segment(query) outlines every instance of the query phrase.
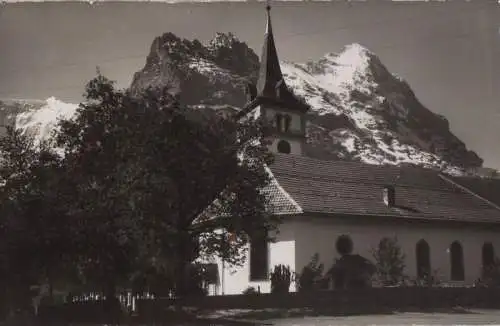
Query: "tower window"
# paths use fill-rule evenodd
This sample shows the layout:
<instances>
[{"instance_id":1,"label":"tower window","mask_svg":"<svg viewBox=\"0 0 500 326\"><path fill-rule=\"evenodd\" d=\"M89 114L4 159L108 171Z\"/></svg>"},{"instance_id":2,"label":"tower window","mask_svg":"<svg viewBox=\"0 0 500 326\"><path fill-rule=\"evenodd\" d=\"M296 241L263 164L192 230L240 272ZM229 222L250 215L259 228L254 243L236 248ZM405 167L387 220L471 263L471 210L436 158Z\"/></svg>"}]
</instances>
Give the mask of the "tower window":
<instances>
[{"instance_id":1,"label":"tower window","mask_svg":"<svg viewBox=\"0 0 500 326\"><path fill-rule=\"evenodd\" d=\"M288 132L290 128L291 122L292 119L290 115L284 115L284 132Z\"/></svg>"},{"instance_id":2,"label":"tower window","mask_svg":"<svg viewBox=\"0 0 500 326\"><path fill-rule=\"evenodd\" d=\"M290 154L291 150L291 148L290 143L284 140L280 140L277 145L277 149L279 153Z\"/></svg>"},{"instance_id":3,"label":"tower window","mask_svg":"<svg viewBox=\"0 0 500 326\"><path fill-rule=\"evenodd\" d=\"M276 123L276 127L278 131L283 131L283 116L280 114L276 114L275 119Z\"/></svg>"}]
</instances>

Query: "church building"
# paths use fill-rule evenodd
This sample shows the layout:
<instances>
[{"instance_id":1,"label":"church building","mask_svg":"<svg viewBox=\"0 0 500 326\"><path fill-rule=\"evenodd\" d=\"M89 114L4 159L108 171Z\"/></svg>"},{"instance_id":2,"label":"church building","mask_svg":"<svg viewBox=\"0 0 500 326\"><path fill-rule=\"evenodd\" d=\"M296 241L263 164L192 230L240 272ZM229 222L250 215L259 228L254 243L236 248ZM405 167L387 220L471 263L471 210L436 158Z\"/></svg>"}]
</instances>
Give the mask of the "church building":
<instances>
[{"instance_id":1,"label":"church building","mask_svg":"<svg viewBox=\"0 0 500 326\"><path fill-rule=\"evenodd\" d=\"M269 190L272 200L273 213L284 217L275 243L250 243L246 262L243 267L224 266L218 261L219 285L214 294L240 294L250 286L264 293L270 292L270 273L276 264L288 265L293 272L300 273L316 253L327 271L336 259L340 257L336 247L337 239L349 239L353 252L373 261L372 251L382 239L396 237L405 257L406 273L410 279L417 279L426 273L435 275L441 282L456 286L471 285L481 276L482 267L493 263L495 253L500 247L500 207L452 178L438 171L415 167L377 166L359 162L318 160L305 156L304 147L306 136L306 114L309 106L296 97L287 86L281 71L271 24L270 7L267 6L267 25L262 52L259 79L255 90L240 115L262 115L274 124L274 132L270 149L275 155L275 162L269 167L273 177ZM292 282L291 291L296 289Z\"/></svg>"}]
</instances>

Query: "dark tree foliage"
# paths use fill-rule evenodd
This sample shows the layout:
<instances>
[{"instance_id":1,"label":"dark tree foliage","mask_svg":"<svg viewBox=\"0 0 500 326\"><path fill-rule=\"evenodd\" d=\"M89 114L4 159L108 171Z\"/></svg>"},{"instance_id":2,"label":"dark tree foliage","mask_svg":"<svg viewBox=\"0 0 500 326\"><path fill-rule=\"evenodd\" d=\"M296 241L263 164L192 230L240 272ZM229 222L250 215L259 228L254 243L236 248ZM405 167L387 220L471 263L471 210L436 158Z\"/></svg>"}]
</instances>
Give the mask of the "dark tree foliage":
<instances>
[{"instance_id":1,"label":"dark tree foliage","mask_svg":"<svg viewBox=\"0 0 500 326\"><path fill-rule=\"evenodd\" d=\"M328 287L328 280L324 277L323 273L324 269L324 264L319 262L319 254L315 253L312 258L308 265L304 266L300 274L296 276L296 281L297 287L299 292L308 292L320 290Z\"/></svg>"},{"instance_id":2,"label":"dark tree foliage","mask_svg":"<svg viewBox=\"0 0 500 326\"><path fill-rule=\"evenodd\" d=\"M351 238L347 235L342 235L338 237L336 244L336 248L338 253L342 256L347 255L351 253L353 249L353 244Z\"/></svg>"},{"instance_id":3,"label":"dark tree foliage","mask_svg":"<svg viewBox=\"0 0 500 326\"><path fill-rule=\"evenodd\" d=\"M240 263L244 255L244 247L250 237L273 234L279 221L267 213L267 204L263 189L270 180L265 165L271 163L272 158L263 140L267 129L260 121L250 119L242 122L222 117L209 110L198 111L184 107L165 90L147 90L140 94L115 89L112 82L100 75L88 83L84 100L73 119L60 121L51 144L35 145L34 140L11 127L0 141L1 216L0 223L0 289L3 298L9 298L1 307L11 309L30 306L32 297L29 286L47 283L67 291L89 290L105 292L108 298L113 298L121 286L140 291L146 288L165 296L171 289L179 296L188 295L192 292L201 293L193 284L204 284L199 273L193 273L193 262L207 255L220 255L230 263ZM54 152L54 146L62 150L62 155Z\"/></svg>"},{"instance_id":4,"label":"dark tree foliage","mask_svg":"<svg viewBox=\"0 0 500 326\"><path fill-rule=\"evenodd\" d=\"M8 301L3 307L9 309L25 308L30 305L30 286L40 284L53 285L56 280L62 281L72 276L70 264L72 243L69 226L66 222L66 212L62 204L67 190L56 187L61 169L61 160L45 143L35 148L33 139L8 126L5 137L0 138L0 153L1 157L0 174L2 185L0 189L1 211L0 251L2 288Z\"/></svg>"},{"instance_id":5,"label":"dark tree foliage","mask_svg":"<svg viewBox=\"0 0 500 326\"><path fill-rule=\"evenodd\" d=\"M372 252L377 270L377 275L379 280L383 286L392 286L400 284L404 281L405 277L404 270L405 272L405 255L402 250L400 245L399 245L397 237L384 237L376 248Z\"/></svg>"},{"instance_id":6,"label":"dark tree foliage","mask_svg":"<svg viewBox=\"0 0 500 326\"><path fill-rule=\"evenodd\" d=\"M266 214L266 198L260 191L268 182L265 164L272 161L264 142L259 142L266 130L259 121L251 120L241 123L221 117L208 111L196 111L181 106L166 90L150 89L139 95L115 89L112 82L99 75L87 85L86 100L78 110L76 119L60 122L60 132L56 137L57 145L65 149L64 164L68 181L76 189L71 219L83 222L77 242L81 245L81 264L90 278L103 284L111 285L116 280L127 280L135 269L152 265L175 277L177 294L181 294L186 267L202 254L223 254L232 263L242 258L242 250L248 236L274 229L277 221ZM224 246L228 239L215 231L222 228L236 236L230 246Z\"/></svg>"},{"instance_id":7,"label":"dark tree foliage","mask_svg":"<svg viewBox=\"0 0 500 326\"><path fill-rule=\"evenodd\" d=\"M346 254L340 258L336 259L328 274L332 279L333 281L334 288L345 289L350 289L371 287L371 278L376 271L376 267L369 259L357 254Z\"/></svg>"}]
</instances>

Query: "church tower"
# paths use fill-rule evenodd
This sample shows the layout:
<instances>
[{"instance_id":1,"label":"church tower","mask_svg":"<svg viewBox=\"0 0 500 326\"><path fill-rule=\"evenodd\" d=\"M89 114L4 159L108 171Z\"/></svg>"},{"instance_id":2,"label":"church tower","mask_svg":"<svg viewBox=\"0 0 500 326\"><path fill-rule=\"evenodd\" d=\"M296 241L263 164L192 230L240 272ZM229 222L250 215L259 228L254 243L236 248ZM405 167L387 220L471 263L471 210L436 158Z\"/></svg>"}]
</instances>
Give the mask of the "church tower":
<instances>
[{"instance_id":1,"label":"church tower","mask_svg":"<svg viewBox=\"0 0 500 326\"><path fill-rule=\"evenodd\" d=\"M272 27L270 14L271 8L269 3L266 8L267 14L267 24L260 62L260 68L258 80L256 87L251 85L249 87L250 96L249 101L241 113L240 117L246 115L261 116L265 118L273 127L272 141L270 147L270 152L298 155L304 155L305 133L305 116L309 108L307 104L297 98L287 86L283 77L276 49Z\"/></svg>"}]
</instances>

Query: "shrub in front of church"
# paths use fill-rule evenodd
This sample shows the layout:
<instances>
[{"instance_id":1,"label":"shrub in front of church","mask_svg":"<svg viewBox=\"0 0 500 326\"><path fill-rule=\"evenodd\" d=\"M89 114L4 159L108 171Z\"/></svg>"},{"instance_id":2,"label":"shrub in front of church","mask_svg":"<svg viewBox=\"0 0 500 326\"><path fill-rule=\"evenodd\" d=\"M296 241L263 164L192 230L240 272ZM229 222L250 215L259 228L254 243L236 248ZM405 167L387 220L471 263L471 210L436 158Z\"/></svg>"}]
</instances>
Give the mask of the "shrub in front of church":
<instances>
[{"instance_id":1,"label":"shrub in front of church","mask_svg":"<svg viewBox=\"0 0 500 326\"><path fill-rule=\"evenodd\" d=\"M280 265L276 265L271 273L271 293L288 293L292 279L291 278L290 266Z\"/></svg>"},{"instance_id":2,"label":"shrub in front of church","mask_svg":"<svg viewBox=\"0 0 500 326\"><path fill-rule=\"evenodd\" d=\"M437 269L430 272L426 273L421 277L414 280L413 281L410 285L411 286L424 287L433 287L440 286L441 284L440 277L439 273L440 274L438 269Z\"/></svg>"},{"instance_id":3,"label":"shrub in front of church","mask_svg":"<svg viewBox=\"0 0 500 326\"><path fill-rule=\"evenodd\" d=\"M372 283L371 281L372 277L376 271L376 267L369 259L357 254L345 254L340 258L336 259L332 267L327 274L332 281L335 289L355 289L371 287Z\"/></svg>"},{"instance_id":4,"label":"shrub in front of church","mask_svg":"<svg viewBox=\"0 0 500 326\"><path fill-rule=\"evenodd\" d=\"M319 254L316 253L312 258L310 263L303 268L300 274L296 275L296 280L297 288L299 292L306 292L329 288L328 287L328 280L323 275L324 265L321 263L319 263Z\"/></svg>"},{"instance_id":5,"label":"shrub in front of church","mask_svg":"<svg viewBox=\"0 0 500 326\"><path fill-rule=\"evenodd\" d=\"M357 254L352 254L353 248L353 243L351 239L348 235L340 235L336 242L336 249L341 258L336 258L334 264L328 272L325 278L332 281L335 289L362 288L371 287L371 279L376 269L371 261Z\"/></svg>"},{"instance_id":6,"label":"shrub in front of church","mask_svg":"<svg viewBox=\"0 0 500 326\"><path fill-rule=\"evenodd\" d=\"M496 258L493 263L489 266L483 266L482 269L482 277L478 280L475 283L476 286L481 287L500 287L500 259Z\"/></svg>"},{"instance_id":7,"label":"shrub in front of church","mask_svg":"<svg viewBox=\"0 0 500 326\"><path fill-rule=\"evenodd\" d=\"M250 286L246 288L242 293L244 295L254 295L258 294L258 291L254 288L256 287Z\"/></svg>"},{"instance_id":8,"label":"shrub in front of church","mask_svg":"<svg viewBox=\"0 0 500 326\"><path fill-rule=\"evenodd\" d=\"M391 286L402 285L406 277L404 272L406 267L405 264L405 256L398 242L397 237L384 237L379 243L379 245L371 252L375 261L376 271L376 280L383 286Z\"/></svg>"}]
</instances>

